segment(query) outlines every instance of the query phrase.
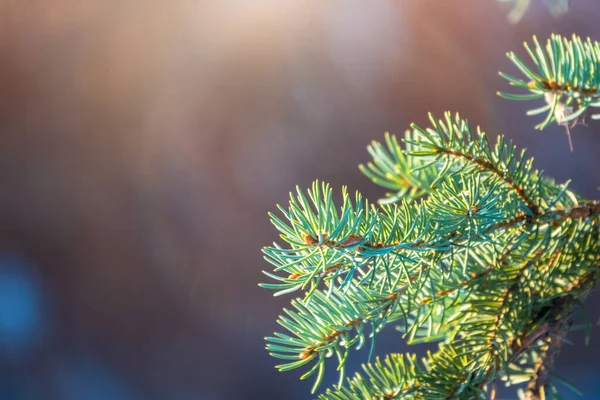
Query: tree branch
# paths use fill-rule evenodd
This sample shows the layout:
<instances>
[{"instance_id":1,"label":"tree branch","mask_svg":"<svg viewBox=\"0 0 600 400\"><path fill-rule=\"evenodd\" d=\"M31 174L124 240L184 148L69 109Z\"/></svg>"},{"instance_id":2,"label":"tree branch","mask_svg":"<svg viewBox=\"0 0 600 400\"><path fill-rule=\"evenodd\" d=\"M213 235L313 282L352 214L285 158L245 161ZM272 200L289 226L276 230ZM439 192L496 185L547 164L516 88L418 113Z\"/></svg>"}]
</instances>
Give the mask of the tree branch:
<instances>
[{"instance_id":1,"label":"tree branch","mask_svg":"<svg viewBox=\"0 0 600 400\"><path fill-rule=\"evenodd\" d=\"M557 321L553 326L551 330L548 334L545 340L547 344L541 355L541 359L535 369L535 373L528 384L525 394L525 400L540 400L545 398L544 394L548 385L551 372L562 347L563 342L563 338L570 326L572 317L571 312L569 314Z\"/></svg>"}]
</instances>

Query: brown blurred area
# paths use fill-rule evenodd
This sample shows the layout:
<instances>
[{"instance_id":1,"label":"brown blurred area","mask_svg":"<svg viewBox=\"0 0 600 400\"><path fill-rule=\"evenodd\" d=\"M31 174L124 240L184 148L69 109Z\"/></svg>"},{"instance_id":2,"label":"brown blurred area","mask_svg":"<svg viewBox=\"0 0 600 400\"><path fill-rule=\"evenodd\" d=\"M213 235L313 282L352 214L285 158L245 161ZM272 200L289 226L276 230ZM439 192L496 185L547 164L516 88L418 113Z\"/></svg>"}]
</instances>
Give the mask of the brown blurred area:
<instances>
[{"instance_id":1,"label":"brown blurred area","mask_svg":"<svg viewBox=\"0 0 600 400\"><path fill-rule=\"evenodd\" d=\"M494 92L506 88L496 71L514 72L504 53L513 49L523 56L522 43L534 34L545 39L551 32L600 38L600 4L593 0L575 2L567 15L558 20L536 5L519 25L510 25L497 2L424 0L378 2L238 1L177 1L7 0L0 7L0 250L28 260L41 283L45 326L40 339L18 358L0 351L0 371L9 377L13 398L71 399L57 382L60 366L82 357L104 367L126 390L125 399L235 399L308 398L309 382L299 382L297 372L278 374L264 348L263 337L272 333L278 312L288 302L256 287L268 265L261 257L260 248L278 238L266 215L298 184L306 188L316 178L361 191L372 200L384 194L357 171L357 164L369 158L364 146L387 131L401 134L412 121L425 123L427 112L457 111L492 134L504 133L536 157L536 166L561 182L572 178L571 188L596 199L600 182L600 125L593 121L572 131L575 150L571 155L563 128L533 131L534 119L524 116L528 105L499 99ZM562 356L563 365L600 371L600 342L595 335L589 347L577 346ZM597 320L598 294L587 301Z\"/></svg>"}]
</instances>

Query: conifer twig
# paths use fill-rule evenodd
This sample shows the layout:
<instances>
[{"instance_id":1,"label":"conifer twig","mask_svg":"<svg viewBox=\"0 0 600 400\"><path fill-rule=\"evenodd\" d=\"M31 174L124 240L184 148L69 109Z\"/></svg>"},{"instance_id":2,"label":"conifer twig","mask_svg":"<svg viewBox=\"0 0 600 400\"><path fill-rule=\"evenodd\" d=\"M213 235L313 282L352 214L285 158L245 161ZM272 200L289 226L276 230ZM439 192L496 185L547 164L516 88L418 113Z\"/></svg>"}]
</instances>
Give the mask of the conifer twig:
<instances>
[{"instance_id":1,"label":"conifer twig","mask_svg":"<svg viewBox=\"0 0 600 400\"><path fill-rule=\"evenodd\" d=\"M535 71L513 52L506 54L524 76L524 80L502 72L500 74L510 85L524 89L529 93L517 94L497 92L501 97L512 100L531 100L544 99L546 104L539 108L528 111L526 115L535 115L547 113L544 121L536 125L536 129L543 129L553 122L566 126L570 137L569 131L588 110L600 107L600 77L598 73L598 63L600 59L600 43L596 41L592 42L589 38L583 40L575 34L571 40L553 33L546 43L545 48L541 46L536 37L533 37L533 47L525 42L524 46L534 65ZM600 113L590 115L592 119L600 119Z\"/></svg>"},{"instance_id":2,"label":"conifer twig","mask_svg":"<svg viewBox=\"0 0 600 400\"><path fill-rule=\"evenodd\" d=\"M583 298L600 274L600 202L586 200L533 170L532 161L500 136L495 146L490 145L485 134L478 129L474 135L466 121L447 113L442 121L429 116L434 128L424 129L414 125L404 141L409 149L402 152L395 137L386 135L389 150L374 142L370 148L375 160L362 169L370 178L395 191L380 208L369 205L358 192L353 202L343 188L341 209L333 201L330 186L315 182L310 190L290 194L289 208L278 207L284 218L269 214L286 244L264 248L265 258L275 266L274 273L264 272L279 283L260 285L276 291L275 296L300 291L305 296L291 300L292 309L286 309L277 321L286 331L266 338L270 355L284 361L276 368L283 371L309 366L301 378L316 377L312 392L322 383L328 357L336 356L340 379L337 386L321 395L320 399L343 400L366 398L465 399L495 397L499 377L513 384L524 375L531 379L528 391L533 396L548 386L555 390L548 379L576 303ZM431 353L418 364L413 356L396 355L365 365L363 373L343 383L348 356L353 348L359 349L371 338L371 355L377 334L389 323L398 321L407 343L440 342L439 350ZM421 192L427 192L427 199L413 201ZM407 199L397 204L394 199L406 195Z\"/></svg>"},{"instance_id":3,"label":"conifer twig","mask_svg":"<svg viewBox=\"0 0 600 400\"><path fill-rule=\"evenodd\" d=\"M557 321L549 331L545 339L546 345L542 352L537 366L536 366L534 375L527 386L525 393L525 400L541 400L545 398L544 394L549 382L550 375L556 360L561 350L563 342L563 337L569 329L571 323L572 315L568 314Z\"/></svg>"}]
</instances>

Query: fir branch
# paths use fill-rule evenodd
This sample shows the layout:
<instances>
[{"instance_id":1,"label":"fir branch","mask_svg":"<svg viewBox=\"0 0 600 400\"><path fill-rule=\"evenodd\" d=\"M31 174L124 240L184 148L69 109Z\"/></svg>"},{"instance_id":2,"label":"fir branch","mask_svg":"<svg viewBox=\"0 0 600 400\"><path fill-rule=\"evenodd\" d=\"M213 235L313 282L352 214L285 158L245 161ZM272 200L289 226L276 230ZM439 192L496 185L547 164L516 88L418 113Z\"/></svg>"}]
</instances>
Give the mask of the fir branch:
<instances>
[{"instance_id":1,"label":"fir branch","mask_svg":"<svg viewBox=\"0 0 600 400\"><path fill-rule=\"evenodd\" d=\"M536 356L539 342L551 333L559 314L572 312L556 306L567 301L571 310L573 302L585 295L600 273L600 204L580 197L533 170L532 163L500 136L495 147L490 146L484 133L473 134L467 122L447 113L443 121L430 117L432 128L423 129L415 125L404 141L410 147L401 160L374 150L374 158L388 158L375 163L403 176L415 176L412 168L430 171L419 177L430 184L429 198L416 202L409 199L377 208L364 202L358 192L353 202L344 187L341 207L335 205L330 186L315 182L310 190L291 195L288 209L279 206L283 218L269 214L286 244L264 248L265 258L275 266L274 273L264 272L280 283L260 285L276 291L275 295L303 291L305 297L292 300L293 310L286 310L278 321L287 331L267 338L267 347L273 356L287 361L277 368L284 371L306 366L310 368L302 377L316 376L313 392L323 379L326 359L336 354L340 379L337 389L328 391L327 398L350 399L368 395L377 398L481 398L523 358ZM394 371L377 362L366 367L367 378L359 376L342 387L345 365L351 348L361 348L370 337L372 351L376 333L395 320L408 342L443 341L439 350L425 357L421 366L402 364L392 379L376 380ZM388 135L388 143L398 143Z\"/></svg>"},{"instance_id":2,"label":"fir branch","mask_svg":"<svg viewBox=\"0 0 600 400\"><path fill-rule=\"evenodd\" d=\"M324 309L327 301L337 304L336 308L341 310L353 307L359 317L347 317L340 321L334 321L324 325L321 329L319 339L313 339L313 344L305 344L296 356L301 360L308 360L330 349L332 344L346 331L330 327L336 325L345 328L353 328L363 324L367 321L377 321L374 326L383 326L389 319L394 320L391 312L398 303L408 303L412 301L410 297L404 298L411 285L424 275L427 270L428 265L421 265L416 273L409 276L407 284L400 286L396 285L396 289L388 293L378 293L360 290L360 287L353 287L346 291L344 297L334 297L328 300L325 292L314 292L318 299L319 309ZM569 210L558 210L529 219L521 218L516 220L528 224L534 224L540 221L551 221L555 223L559 221L576 218L594 218L600 211L600 206L594 203L580 205ZM472 287L475 281L488 275L496 269L489 267L473 276L471 280L460 282L465 287L467 281ZM309 318L304 315L303 319L310 319L316 314L312 302L302 306L298 299L294 304L298 308L308 311ZM441 290L434 295L438 304L443 298L458 290L460 286ZM416 328L424 324L428 316L425 312L416 320L412 320L411 332L416 333ZM328 246L345 248L346 244L342 245L326 240L326 235L320 235L324 238L321 244L310 242L314 246ZM509 295L515 290L516 284L504 289L505 294L500 309L504 307ZM485 234L493 232L499 226L503 229L516 226L510 219L509 224L496 225L489 228ZM419 306L428 305L431 298L426 297L415 301ZM505 252L499 264L506 264L505 257L512 252ZM285 324L283 325L298 334L298 330ZM363 242L362 238L352 238L353 242ZM526 265L519 270L520 274L530 265ZM530 258L534 260L539 259L539 253ZM324 321L322 316L313 321ZM495 328L494 338L498 333L498 328ZM497 325L501 314L497 314ZM489 343L494 343L496 339L492 338ZM443 327L440 322L437 331ZM323 358L319 358L319 363L323 362ZM482 310L475 310L476 315ZM367 304L371 308L364 308ZM356 305L362 305L358 309ZM337 269L342 267L333 266ZM303 362L296 365L301 366Z\"/></svg>"},{"instance_id":3,"label":"fir branch","mask_svg":"<svg viewBox=\"0 0 600 400\"><path fill-rule=\"evenodd\" d=\"M386 357L383 363L379 358L372 364L363 365L364 375L358 374L351 379L348 387L341 387L336 390L328 390L326 394L321 395L319 399L340 400L346 400L359 398L372 399L380 399L411 398L414 394L421 386L418 380L419 375L423 373L422 369L418 364L414 355L409 355L393 354Z\"/></svg>"},{"instance_id":4,"label":"fir branch","mask_svg":"<svg viewBox=\"0 0 600 400\"><path fill-rule=\"evenodd\" d=\"M317 291L309 303L305 304L297 299L292 301L292 305L296 310L284 310L286 315L280 317L278 323L288 330L292 335L277 333L272 337L267 338L267 349L273 357L288 361L276 367L281 371L286 371L304 366L310 362L314 362L313 367L300 378L305 379L317 373L313 391L317 389L323 378L326 357L334 354L338 356L341 381L344 376L344 364L350 347L354 346L358 349L364 345L365 341L364 329L367 322L367 317L361 308L365 299L360 297L360 293L354 293L354 296L341 296L334 293L328 296L325 292Z\"/></svg>"},{"instance_id":5,"label":"fir branch","mask_svg":"<svg viewBox=\"0 0 600 400\"><path fill-rule=\"evenodd\" d=\"M407 156L406 151L410 152L413 146L409 144L403 150L396 136L385 133L385 145L376 141L372 142L367 148L374 161L359 165L360 171L378 185L396 192L386 193L386 198L380 199L379 204L394 203L404 199L411 200L424 196L432 191L431 184L437 177L437 169L433 166L426 166L420 159ZM408 130L405 134L406 140L414 137Z\"/></svg>"},{"instance_id":6,"label":"fir branch","mask_svg":"<svg viewBox=\"0 0 600 400\"><path fill-rule=\"evenodd\" d=\"M428 115L433 128L424 129L415 124L410 125L419 136L404 141L418 148L409 152L412 156L428 158L429 163L442 163L442 157L446 157L444 164L440 167L437 180L433 184L447 176L452 176L456 174L482 174L489 177L491 184L500 183L507 186L514 194L519 202L525 205L530 213L537 214L540 206L536 203L537 194L540 188L540 182L533 177L537 172L532 170L532 160L524 158L524 150L520 155L516 155L516 147L511 143L505 143L503 137L499 136L496 145L492 148L485 133L478 128L473 132L468 122L460 118L458 113L453 120L450 113L445 113L444 120L436 120L432 114ZM508 196L506 201L513 201L512 196Z\"/></svg>"},{"instance_id":7,"label":"fir branch","mask_svg":"<svg viewBox=\"0 0 600 400\"><path fill-rule=\"evenodd\" d=\"M507 5L510 7L510 11L508 15L508 20L513 24L520 21L530 7L531 0L496 0L499 2ZM569 0L545 0L544 2L552 15L556 17L563 15L569 10Z\"/></svg>"},{"instance_id":8,"label":"fir branch","mask_svg":"<svg viewBox=\"0 0 600 400\"><path fill-rule=\"evenodd\" d=\"M571 321L571 315L569 314L558 321L553 327L546 338L546 345L542 353L538 364L535 368L535 372L527 387L525 394L525 400L541 400L545 398L544 394L547 390L550 378L550 375L563 344L563 337L570 327Z\"/></svg>"},{"instance_id":9,"label":"fir branch","mask_svg":"<svg viewBox=\"0 0 600 400\"><path fill-rule=\"evenodd\" d=\"M466 154L458 151L452 151L448 149L441 149L437 151L451 157L459 158L476 165L481 169L495 175L500 179L511 189L512 189L523 202L531 211L535 215L539 213L538 207L529 197L525 192L524 188L515 184L507 174L501 171L498 167L487 160L481 159L477 159L470 154Z\"/></svg>"},{"instance_id":10,"label":"fir branch","mask_svg":"<svg viewBox=\"0 0 600 400\"><path fill-rule=\"evenodd\" d=\"M527 115L547 114L543 122L536 125L536 129L543 129L553 122L569 127L583 116L591 108L600 107L600 44L596 41L592 42L588 37L586 41L575 35L569 40L559 35L553 34L547 42L544 50L534 35L533 39L534 45L533 50L527 43L523 44L535 66L536 72L527 66L525 62L514 53L510 52L506 55L524 75L524 79L518 78L502 72L499 74L512 85L527 90L528 94L512 94L497 92L501 97L513 100L527 100L544 99L546 104L540 108L528 111ZM600 113L591 115L591 119L600 119Z\"/></svg>"}]
</instances>

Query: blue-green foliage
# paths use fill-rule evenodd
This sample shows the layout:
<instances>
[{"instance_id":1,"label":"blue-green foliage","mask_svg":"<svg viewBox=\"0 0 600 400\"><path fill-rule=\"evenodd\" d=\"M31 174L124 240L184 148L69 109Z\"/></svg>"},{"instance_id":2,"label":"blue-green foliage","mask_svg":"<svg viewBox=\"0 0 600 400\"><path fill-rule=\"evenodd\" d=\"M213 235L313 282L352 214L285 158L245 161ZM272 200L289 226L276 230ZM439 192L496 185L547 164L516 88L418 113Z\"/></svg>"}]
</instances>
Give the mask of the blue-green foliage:
<instances>
[{"instance_id":1,"label":"blue-green foliage","mask_svg":"<svg viewBox=\"0 0 600 400\"><path fill-rule=\"evenodd\" d=\"M584 41L574 34L571 41L559 35L554 34L547 40L545 51L534 35L533 40L533 48L525 42L525 48L533 63L534 68L530 68L528 64L511 51L506 55L523 74L524 78L518 78L502 72L499 74L508 81L510 85L524 89L529 93L521 94L497 93L502 97L513 100L532 100L543 99L545 104L541 107L528 111L526 115L536 115L546 113L545 119L535 127L541 130L553 122L564 124L573 123L584 116L586 112L592 108L600 107L600 43L589 38ZM590 115L592 119L600 119L600 113Z\"/></svg>"},{"instance_id":2,"label":"blue-green foliage","mask_svg":"<svg viewBox=\"0 0 600 400\"><path fill-rule=\"evenodd\" d=\"M489 384L499 378L515 384L521 376L534 376L532 366L544 347L540 337L525 349L519 347L527 335L572 308L574 301L564 302L564 295L577 300L588 289L599 269L598 206L582 199L532 168L532 162L500 135L493 146L481 130L472 131L466 120L446 114L442 121L430 116L431 127L426 129L413 125L404 140L404 150L394 136L386 135L385 144L373 143L369 149L375 160L360 168L366 175L392 192L379 208L342 188L342 204L334 204L331 187L316 181L309 190L290 194L289 205L270 217L273 224L280 232L283 243L264 248L265 257L275 269L264 273L277 282L260 285L275 291L275 295L299 293L277 322L285 329L266 339L270 355L282 360L281 371L304 367L302 378L315 377L313 392L320 386L328 358L336 360L340 374L340 384L321 396L328 399L384 398L462 398L485 397ZM440 350L425 357L421 363L411 356L394 355L366 366L364 375L358 375L343 386L345 363L352 349L368 344L372 349L377 332L393 321L409 343L439 341ZM556 309L557 299L566 304L559 314L543 310Z\"/></svg>"},{"instance_id":3,"label":"blue-green foliage","mask_svg":"<svg viewBox=\"0 0 600 400\"><path fill-rule=\"evenodd\" d=\"M527 11L530 7L531 0L496 0L499 2L508 4L511 8L508 18L510 22L515 23L519 22L523 17ZM568 11L569 7L569 0L543 0L552 15L556 17L560 16L564 14Z\"/></svg>"},{"instance_id":4,"label":"blue-green foliage","mask_svg":"<svg viewBox=\"0 0 600 400\"><path fill-rule=\"evenodd\" d=\"M386 199L380 199L380 204L393 203L403 200L416 199L430 192L431 183L436 179L437 169L432 165L426 166L421 159L404 155L412 150L413 145L406 142L404 150L396 137L386 132L385 137L385 144L374 141L366 148L374 159L365 165L359 165L359 169L376 184L383 187L395 191L387 194ZM404 136L409 140L414 136L408 130Z\"/></svg>"}]
</instances>

